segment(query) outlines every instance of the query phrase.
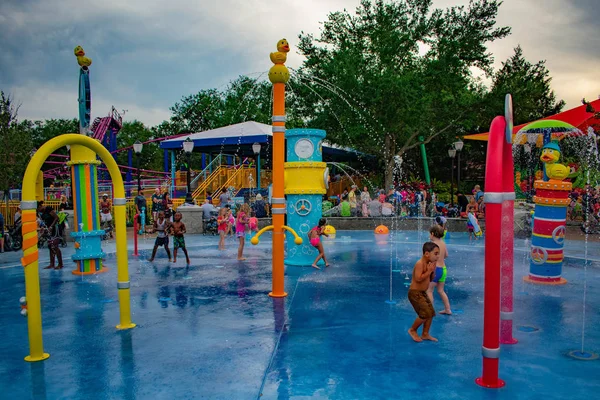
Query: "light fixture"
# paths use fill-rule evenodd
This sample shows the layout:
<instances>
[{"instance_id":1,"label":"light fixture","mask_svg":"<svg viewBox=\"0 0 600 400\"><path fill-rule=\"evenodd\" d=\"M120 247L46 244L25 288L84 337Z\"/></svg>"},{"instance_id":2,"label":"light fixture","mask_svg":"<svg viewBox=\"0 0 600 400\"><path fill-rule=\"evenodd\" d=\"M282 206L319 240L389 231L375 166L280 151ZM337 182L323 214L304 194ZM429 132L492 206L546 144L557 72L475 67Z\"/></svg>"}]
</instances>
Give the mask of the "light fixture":
<instances>
[{"instance_id":1,"label":"light fixture","mask_svg":"<svg viewBox=\"0 0 600 400\"><path fill-rule=\"evenodd\" d=\"M134 152L138 154L141 153L141 152L143 148L143 143L142 143L138 140L133 144L133 148Z\"/></svg>"},{"instance_id":2,"label":"light fixture","mask_svg":"<svg viewBox=\"0 0 600 400\"><path fill-rule=\"evenodd\" d=\"M449 157L454 158L456 155L456 150L451 148L452 149L448 149L448 153Z\"/></svg>"},{"instance_id":3,"label":"light fixture","mask_svg":"<svg viewBox=\"0 0 600 400\"><path fill-rule=\"evenodd\" d=\"M459 139L457 142L454 142L454 147L456 150L456 151L460 152L463 148L464 143Z\"/></svg>"},{"instance_id":4,"label":"light fixture","mask_svg":"<svg viewBox=\"0 0 600 400\"><path fill-rule=\"evenodd\" d=\"M183 141L183 148L184 152L188 153L188 154L192 152L194 148L194 142L188 137L187 139Z\"/></svg>"},{"instance_id":5,"label":"light fixture","mask_svg":"<svg viewBox=\"0 0 600 400\"><path fill-rule=\"evenodd\" d=\"M256 142L252 145L252 149L254 153L255 154L259 154L261 149L261 147L260 143Z\"/></svg>"}]
</instances>

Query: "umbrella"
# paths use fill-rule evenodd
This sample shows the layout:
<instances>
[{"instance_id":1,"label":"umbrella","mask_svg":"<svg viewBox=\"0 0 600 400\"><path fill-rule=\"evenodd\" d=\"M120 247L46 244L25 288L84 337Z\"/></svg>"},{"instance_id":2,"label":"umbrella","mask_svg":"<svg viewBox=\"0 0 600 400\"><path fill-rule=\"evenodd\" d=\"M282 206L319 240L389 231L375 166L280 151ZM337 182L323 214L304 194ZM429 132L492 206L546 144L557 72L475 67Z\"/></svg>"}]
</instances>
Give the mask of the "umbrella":
<instances>
[{"instance_id":1,"label":"umbrella","mask_svg":"<svg viewBox=\"0 0 600 400\"><path fill-rule=\"evenodd\" d=\"M530 123L519 130L515 139L515 143L520 144L531 143L531 144L535 143L537 147L542 147L547 142L554 140L560 140L567 136L584 136L585 134L580 130L574 126L566 122L558 120L547 119L545 120L540 120Z\"/></svg>"}]
</instances>

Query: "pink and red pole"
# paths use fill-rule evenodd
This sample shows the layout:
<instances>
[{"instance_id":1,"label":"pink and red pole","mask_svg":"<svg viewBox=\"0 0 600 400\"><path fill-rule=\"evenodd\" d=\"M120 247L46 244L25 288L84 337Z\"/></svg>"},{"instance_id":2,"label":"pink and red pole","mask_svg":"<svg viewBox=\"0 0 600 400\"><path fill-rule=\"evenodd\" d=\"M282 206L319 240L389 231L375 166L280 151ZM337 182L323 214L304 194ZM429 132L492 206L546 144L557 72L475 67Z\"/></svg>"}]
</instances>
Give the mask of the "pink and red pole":
<instances>
[{"instance_id":1,"label":"pink and red pole","mask_svg":"<svg viewBox=\"0 0 600 400\"><path fill-rule=\"evenodd\" d=\"M502 235L503 201L509 199L511 193L504 193L505 188L503 176L506 166L504 162L508 156L504 152L509 152L512 160L512 150L511 145L506 139L506 121L504 117L497 116L492 122L489 135L486 163L485 190L486 215L485 256L484 301L484 326L482 351L483 359L483 375L475 380L478 385L489 388L499 388L505 385L504 381L498 378L500 349L500 284L502 252ZM505 243L508 238L504 238Z\"/></svg>"}]
</instances>

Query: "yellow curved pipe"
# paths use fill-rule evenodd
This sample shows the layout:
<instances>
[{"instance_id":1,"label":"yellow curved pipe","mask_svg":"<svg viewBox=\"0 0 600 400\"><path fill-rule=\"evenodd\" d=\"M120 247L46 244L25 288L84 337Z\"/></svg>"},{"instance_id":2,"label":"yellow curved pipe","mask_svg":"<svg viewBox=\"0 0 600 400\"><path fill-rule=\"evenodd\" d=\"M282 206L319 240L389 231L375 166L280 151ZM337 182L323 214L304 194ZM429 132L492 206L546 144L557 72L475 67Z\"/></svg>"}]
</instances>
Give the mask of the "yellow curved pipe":
<instances>
[{"instance_id":1,"label":"yellow curved pipe","mask_svg":"<svg viewBox=\"0 0 600 400\"><path fill-rule=\"evenodd\" d=\"M282 228L293 234L295 238L293 242L297 245L301 245L303 242L302 238L295 232L295 230L288 226L284 225L283 224Z\"/></svg>"},{"instance_id":2,"label":"yellow curved pipe","mask_svg":"<svg viewBox=\"0 0 600 400\"><path fill-rule=\"evenodd\" d=\"M48 141L36 151L29 163L25 172L22 187L22 203L26 203L23 208L23 218L35 218L36 186L36 179L46 159L59 148L69 145L78 145L88 148L98 154L108 169L112 180L115 199L125 199L125 194L123 180L119 169L114 159L108 150L99 142L89 137L79 134L64 134ZM28 307L28 330L30 350L30 355L25 357L26 361L38 361L46 359L49 355L43 352L42 328L38 256L28 257L38 252L37 242L29 240L29 246L23 249L23 263L26 286L26 296ZM119 284L120 323L116 328L123 329L128 329L136 326L131 321L130 296L128 270L125 211L125 204L114 204L117 260L117 277ZM28 239L30 231L24 232L24 239ZM90 162L96 162L95 157Z\"/></svg>"},{"instance_id":3,"label":"yellow curved pipe","mask_svg":"<svg viewBox=\"0 0 600 400\"><path fill-rule=\"evenodd\" d=\"M264 232L273 230L274 228L273 224L265 227L260 230L253 236L251 240L250 239L251 244L256 245L259 243L259 238Z\"/></svg>"}]
</instances>

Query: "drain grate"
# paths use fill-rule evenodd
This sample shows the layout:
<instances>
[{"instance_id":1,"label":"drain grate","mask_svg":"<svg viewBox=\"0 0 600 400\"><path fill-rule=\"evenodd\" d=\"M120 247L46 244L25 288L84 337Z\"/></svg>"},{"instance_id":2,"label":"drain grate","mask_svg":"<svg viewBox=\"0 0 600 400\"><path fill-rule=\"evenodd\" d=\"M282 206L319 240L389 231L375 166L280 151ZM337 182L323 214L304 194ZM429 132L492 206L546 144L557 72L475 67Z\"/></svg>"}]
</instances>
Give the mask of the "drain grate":
<instances>
[{"instance_id":1,"label":"drain grate","mask_svg":"<svg viewBox=\"0 0 600 400\"><path fill-rule=\"evenodd\" d=\"M599 355L596 353L577 350L573 350L568 353L568 356L575 359L580 360L588 361L595 360L599 358Z\"/></svg>"}]
</instances>

